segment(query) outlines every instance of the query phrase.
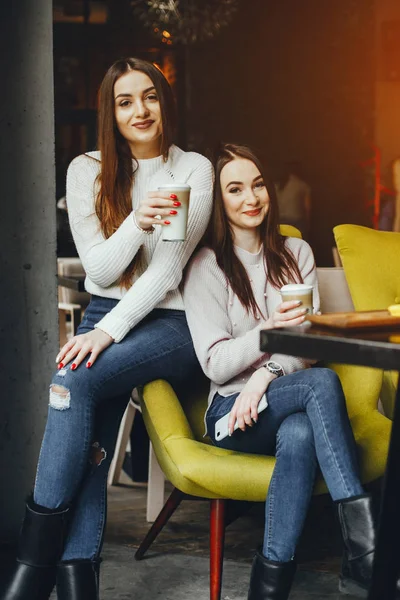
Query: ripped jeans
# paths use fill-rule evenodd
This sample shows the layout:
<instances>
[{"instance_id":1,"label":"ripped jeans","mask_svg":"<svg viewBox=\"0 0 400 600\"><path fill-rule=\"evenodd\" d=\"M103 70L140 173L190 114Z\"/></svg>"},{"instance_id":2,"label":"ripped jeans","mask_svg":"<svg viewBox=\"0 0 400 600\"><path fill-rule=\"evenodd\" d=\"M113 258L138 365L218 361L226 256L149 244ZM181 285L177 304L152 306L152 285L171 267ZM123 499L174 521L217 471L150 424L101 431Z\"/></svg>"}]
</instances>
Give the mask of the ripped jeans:
<instances>
[{"instance_id":1,"label":"ripped jeans","mask_svg":"<svg viewBox=\"0 0 400 600\"><path fill-rule=\"evenodd\" d=\"M85 361L73 372L68 365L54 375L50 389L50 402L47 422L39 458L33 499L38 505L51 509L72 505L72 518L62 560L83 559L95 559L100 555L106 519L106 491L108 470L112 459L120 422L133 388L159 378L167 380L180 396L202 373L195 355L184 312L179 310L155 309L119 343L114 343L102 352L91 368L85 368ZM95 324L117 304L117 300L93 296L77 333L84 333L92 330Z\"/></svg>"}]
</instances>

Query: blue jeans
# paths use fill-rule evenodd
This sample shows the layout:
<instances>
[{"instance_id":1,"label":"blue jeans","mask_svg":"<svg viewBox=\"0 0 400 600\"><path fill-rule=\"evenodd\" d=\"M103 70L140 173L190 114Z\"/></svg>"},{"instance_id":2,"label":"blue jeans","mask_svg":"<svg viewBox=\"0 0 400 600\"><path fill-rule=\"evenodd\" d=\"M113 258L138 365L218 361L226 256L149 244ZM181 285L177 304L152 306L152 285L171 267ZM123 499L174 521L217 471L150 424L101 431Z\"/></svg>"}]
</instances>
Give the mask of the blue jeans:
<instances>
[{"instance_id":1,"label":"blue jeans","mask_svg":"<svg viewBox=\"0 0 400 600\"><path fill-rule=\"evenodd\" d=\"M130 397L131 389L159 378L167 380L173 387L178 395L183 395L201 373L194 351L184 312L179 310L155 309L119 343L114 343L104 350L89 369L85 367L85 361L74 371L68 368L59 371L53 376L52 385L61 386L64 393L58 398L51 393L48 418L38 464L34 493L34 502L51 510L72 504L73 514L62 560L83 559L95 559L100 555L106 516L106 490L108 470L112 459L120 422ZM116 300L93 296L77 333L89 332L98 321L116 305Z\"/></svg>"},{"instance_id":2,"label":"blue jeans","mask_svg":"<svg viewBox=\"0 0 400 600\"><path fill-rule=\"evenodd\" d=\"M267 389L268 406L259 416L258 422L244 432L237 430L231 436L217 442L215 438L215 422L231 410L238 394L227 397L216 395L207 414L207 428L212 441L219 447L244 452L276 456L276 462L267 497L263 553L270 560L285 562L292 558L303 527L313 489L317 465L320 467L332 499L338 500L364 494L359 477L355 442L346 409L345 401L340 381L334 371L324 368L314 368L300 371L274 380Z\"/></svg>"}]
</instances>

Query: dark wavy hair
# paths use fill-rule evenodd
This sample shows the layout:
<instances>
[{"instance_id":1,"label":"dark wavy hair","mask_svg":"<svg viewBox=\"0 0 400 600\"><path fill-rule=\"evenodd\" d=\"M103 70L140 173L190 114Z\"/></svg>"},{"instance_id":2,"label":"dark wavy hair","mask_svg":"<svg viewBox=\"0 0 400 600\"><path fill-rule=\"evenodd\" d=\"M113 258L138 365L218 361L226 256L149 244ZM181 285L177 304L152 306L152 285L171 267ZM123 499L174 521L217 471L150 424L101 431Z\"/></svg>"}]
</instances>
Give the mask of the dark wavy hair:
<instances>
[{"instance_id":1,"label":"dark wavy hair","mask_svg":"<svg viewBox=\"0 0 400 600\"><path fill-rule=\"evenodd\" d=\"M119 78L130 71L136 70L145 73L150 78L155 88L160 104L162 124L161 153L166 161L169 149L172 144L176 121L175 103L171 87L160 69L151 63L137 58L126 58L117 61L109 68L103 80L99 91L98 102L98 149L101 153L101 170L98 177L99 190L96 198L95 209L104 236L108 238L115 232L132 210L132 187L134 183L134 171L132 167L132 154L128 143L118 130L115 117L114 85ZM119 283L122 287L129 288L131 284L133 274L141 256L140 250L119 279Z\"/></svg>"},{"instance_id":2,"label":"dark wavy hair","mask_svg":"<svg viewBox=\"0 0 400 600\"><path fill-rule=\"evenodd\" d=\"M221 172L225 165L238 158L249 160L254 163L262 175L269 197L269 207L267 215L259 227L260 239L263 245L264 262L268 279L274 287L278 288L289 282L304 282L296 261L292 253L285 245L285 237L280 234L278 204L274 185L266 176L259 160L252 150L246 146L231 144L222 144L214 158L215 177L214 200L211 218L202 243L214 251L219 266L225 274L233 291L238 297L245 308L253 313L262 312L256 303L249 278L245 269L234 250L234 236L224 206L221 187Z\"/></svg>"}]
</instances>

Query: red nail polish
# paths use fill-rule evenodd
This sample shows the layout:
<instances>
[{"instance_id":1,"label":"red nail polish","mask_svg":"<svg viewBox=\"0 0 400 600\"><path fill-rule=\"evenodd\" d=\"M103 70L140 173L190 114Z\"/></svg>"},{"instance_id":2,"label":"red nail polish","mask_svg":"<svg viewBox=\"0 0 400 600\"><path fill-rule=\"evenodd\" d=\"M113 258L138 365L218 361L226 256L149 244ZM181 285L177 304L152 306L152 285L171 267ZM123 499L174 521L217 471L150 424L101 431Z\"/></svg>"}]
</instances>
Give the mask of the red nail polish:
<instances>
[{"instance_id":1,"label":"red nail polish","mask_svg":"<svg viewBox=\"0 0 400 600\"><path fill-rule=\"evenodd\" d=\"M59 370L63 368L64 366L65 365L61 362L58 364L58 368Z\"/></svg>"},{"instance_id":2,"label":"red nail polish","mask_svg":"<svg viewBox=\"0 0 400 600\"><path fill-rule=\"evenodd\" d=\"M71 370L74 370L78 367L77 366L74 362L71 366Z\"/></svg>"},{"instance_id":3,"label":"red nail polish","mask_svg":"<svg viewBox=\"0 0 400 600\"><path fill-rule=\"evenodd\" d=\"M92 364L91 362L87 362L86 367L89 368L93 365Z\"/></svg>"},{"instance_id":4,"label":"red nail polish","mask_svg":"<svg viewBox=\"0 0 400 600\"><path fill-rule=\"evenodd\" d=\"M170 194L170 198L176 200L177 199L177 195L174 194Z\"/></svg>"},{"instance_id":5,"label":"red nail polish","mask_svg":"<svg viewBox=\"0 0 400 600\"><path fill-rule=\"evenodd\" d=\"M174 203L173 201L173 205L177 207L181 206L181 203L179 201L175 201Z\"/></svg>"},{"instance_id":6,"label":"red nail polish","mask_svg":"<svg viewBox=\"0 0 400 600\"><path fill-rule=\"evenodd\" d=\"M175 210L171 210L170 213L172 215L176 215L177 213L177 211Z\"/></svg>"},{"instance_id":7,"label":"red nail polish","mask_svg":"<svg viewBox=\"0 0 400 600\"><path fill-rule=\"evenodd\" d=\"M165 219L164 224L168 225L169 223L170 225L170 221L166 220Z\"/></svg>"}]
</instances>

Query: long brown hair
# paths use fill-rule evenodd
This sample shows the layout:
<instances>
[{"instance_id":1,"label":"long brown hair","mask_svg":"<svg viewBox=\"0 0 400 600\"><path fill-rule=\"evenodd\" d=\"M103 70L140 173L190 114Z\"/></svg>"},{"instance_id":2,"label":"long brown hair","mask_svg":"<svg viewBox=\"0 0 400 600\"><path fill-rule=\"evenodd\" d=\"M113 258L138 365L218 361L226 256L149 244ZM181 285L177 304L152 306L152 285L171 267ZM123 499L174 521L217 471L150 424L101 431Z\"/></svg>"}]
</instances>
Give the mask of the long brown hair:
<instances>
[{"instance_id":1,"label":"long brown hair","mask_svg":"<svg viewBox=\"0 0 400 600\"><path fill-rule=\"evenodd\" d=\"M303 280L296 261L293 255L285 245L285 237L280 234L278 206L275 188L271 181L266 178L262 165L251 149L243 145L223 144L219 150L214 160L215 174L214 200L211 218L204 239L204 244L214 250L218 264L225 274L233 291L238 297L244 307L255 315L258 311L262 312L258 306L254 296L249 278L244 266L237 256L234 250L234 241L232 229L225 211L222 195L220 175L225 165L237 158L247 159L254 163L262 175L269 197L269 207L267 215L259 227L260 240L263 246L264 262L268 279L273 286L278 288L290 281L295 282L302 282Z\"/></svg>"},{"instance_id":2,"label":"long brown hair","mask_svg":"<svg viewBox=\"0 0 400 600\"><path fill-rule=\"evenodd\" d=\"M175 125L175 104L173 95L170 85L159 68L148 62L137 58L126 58L117 61L109 68L103 80L99 91L98 102L98 148L101 154L101 169L97 180L98 188L95 209L103 235L108 238L115 232L132 210L132 189L135 171L132 167L132 154L128 143L118 130L115 117L114 85L121 76L132 70L140 71L148 75L154 85L160 104L162 124L161 153L166 161L172 143ZM140 260L140 249L120 278L119 283L122 287L130 288L133 273Z\"/></svg>"}]
</instances>

